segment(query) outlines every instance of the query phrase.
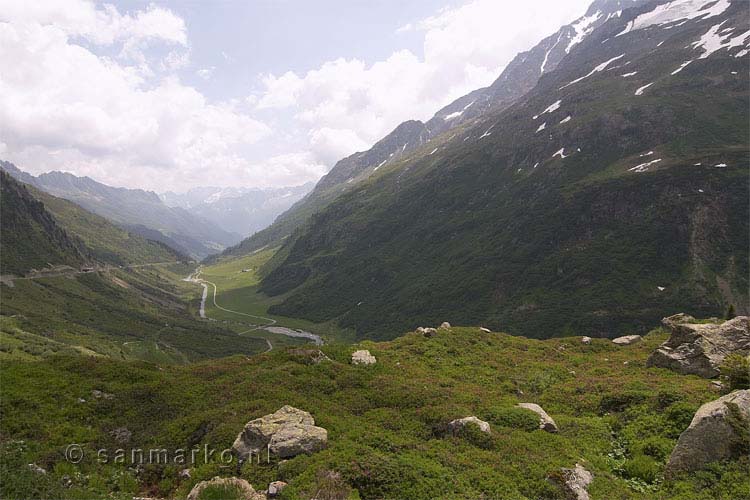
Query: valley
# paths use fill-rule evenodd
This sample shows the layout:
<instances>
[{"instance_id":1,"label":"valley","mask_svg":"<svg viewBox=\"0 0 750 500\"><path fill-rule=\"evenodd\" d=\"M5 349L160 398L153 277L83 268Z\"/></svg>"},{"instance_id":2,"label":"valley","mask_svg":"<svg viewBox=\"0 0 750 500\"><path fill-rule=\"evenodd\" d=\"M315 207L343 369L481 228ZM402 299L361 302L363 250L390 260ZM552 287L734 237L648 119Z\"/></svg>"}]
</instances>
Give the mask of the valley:
<instances>
[{"instance_id":1,"label":"valley","mask_svg":"<svg viewBox=\"0 0 750 500\"><path fill-rule=\"evenodd\" d=\"M99 2L71 0L62 8L41 1L34 9L0 9L0 189L0 499L29 500L750 500L750 3L744 0L594 0L588 5L542 0L520 3L458 0L441 7L431 3L341 2L312 6L304 2Z\"/></svg>"}]
</instances>

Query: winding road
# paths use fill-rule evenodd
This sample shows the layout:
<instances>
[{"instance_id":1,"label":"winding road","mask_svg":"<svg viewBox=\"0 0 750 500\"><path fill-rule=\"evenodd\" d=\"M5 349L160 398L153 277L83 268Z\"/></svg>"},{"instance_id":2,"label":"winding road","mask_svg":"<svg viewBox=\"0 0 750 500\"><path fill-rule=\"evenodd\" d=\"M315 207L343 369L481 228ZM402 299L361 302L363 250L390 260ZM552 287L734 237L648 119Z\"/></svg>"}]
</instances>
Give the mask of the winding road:
<instances>
[{"instance_id":1,"label":"winding road","mask_svg":"<svg viewBox=\"0 0 750 500\"><path fill-rule=\"evenodd\" d=\"M214 306L218 309L229 313L243 316L263 321L265 324L255 325L249 329L238 333L238 335L242 335L259 330L264 330L270 333L296 338L305 338L310 340L317 345L322 345L323 341L321 337L309 332L293 330L282 326L274 326L278 322L271 318L264 317L233 310L220 306L217 302L216 298L218 289L216 284L201 278L202 267L198 267L192 274L183 280L203 285L203 291L199 313L201 318L209 319L205 312L205 305L208 294L208 285L213 287L212 301ZM265 340L268 346L267 352L273 349L273 345L268 339L261 337L249 337Z\"/></svg>"}]
</instances>

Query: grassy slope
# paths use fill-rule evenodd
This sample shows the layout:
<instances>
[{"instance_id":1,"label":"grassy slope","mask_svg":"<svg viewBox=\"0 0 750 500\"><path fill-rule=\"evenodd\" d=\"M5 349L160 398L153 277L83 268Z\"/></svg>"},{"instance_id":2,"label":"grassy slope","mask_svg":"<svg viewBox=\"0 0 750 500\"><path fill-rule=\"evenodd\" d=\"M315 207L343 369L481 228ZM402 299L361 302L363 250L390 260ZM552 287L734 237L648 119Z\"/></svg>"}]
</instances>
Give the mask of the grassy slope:
<instances>
[{"instance_id":1,"label":"grassy slope","mask_svg":"<svg viewBox=\"0 0 750 500\"><path fill-rule=\"evenodd\" d=\"M99 498L112 491L111 498L129 498L136 493L152 496L184 495L198 480L235 473L216 461L193 468L192 479L178 480L179 466L147 466L139 476L122 464L99 465L93 455L95 449L210 446L219 450L229 446L245 422L289 404L309 411L329 433L329 447L322 452L268 465L246 464L240 473L259 489L275 478L291 483L283 498L310 498L320 487L320 471L333 470L363 498L563 498L546 477L562 468L582 462L596 477L589 489L593 499L737 499L750 497L748 461L717 466L674 482L664 482L661 471L666 457L699 405L717 397L707 380L644 367L647 356L666 336L655 331L639 344L620 348L600 339L585 347L577 338L539 341L482 332L474 328L457 328L430 339L412 334L388 343L363 343L379 360L374 367L354 367L347 362L354 346L329 345L322 348L333 361L309 366L282 349L247 360L239 357L186 367L162 367L89 358L54 357L45 362L12 361L1 365L4 393L0 406L4 451L1 455L2 497ZM448 420L474 414L492 423L492 437L470 433L452 438L438 431ZM538 430L529 414L511 409L519 401L539 402L561 427L555 436ZM75 467L61 458L66 444L81 443L89 457ZM134 434L127 445L116 444L108 432L124 425ZM34 475L25 464L36 463L51 471L45 476ZM110 401L90 398L94 389L115 395ZM73 478L73 487L67 490L59 485L63 474Z\"/></svg>"},{"instance_id":2,"label":"grassy slope","mask_svg":"<svg viewBox=\"0 0 750 500\"><path fill-rule=\"evenodd\" d=\"M196 320L185 305L195 294L195 285L179 282L178 277L187 275L190 269L184 265L146 267L32 280L16 280L11 288L3 284L0 331L0 359L34 356L45 357L61 350L68 352L72 349L84 354L106 356L118 359L140 359L162 363L169 362L178 363L239 353L254 354L266 350L265 341L240 337L222 325Z\"/></svg>"},{"instance_id":3,"label":"grassy slope","mask_svg":"<svg viewBox=\"0 0 750 500\"><path fill-rule=\"evenodd\" d=\"M90 251L93 258L105 262L118 265L185 260L185 256L158 242L127 232L106 219L82 208L74 203L64 199L56 197L34 188L29 188L37 199L43 202L48 211L52 213L61 226L69 233L75 235L82 240Z\"/></svg>"}]
</instances>

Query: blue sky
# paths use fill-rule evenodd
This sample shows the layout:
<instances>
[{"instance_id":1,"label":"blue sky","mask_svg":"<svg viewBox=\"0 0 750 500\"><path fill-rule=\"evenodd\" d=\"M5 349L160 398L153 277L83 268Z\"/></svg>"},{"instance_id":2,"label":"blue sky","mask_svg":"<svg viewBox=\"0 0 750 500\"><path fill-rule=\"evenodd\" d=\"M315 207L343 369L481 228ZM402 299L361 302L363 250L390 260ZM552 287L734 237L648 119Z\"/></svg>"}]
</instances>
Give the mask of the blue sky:
<instances>
[{"instance_id":1,"label":"blue sky","mask_svg":"<svg viewBox=\"0 0 750 500\"><path fill-rule=\"evenodd\" d=\"M0 156L33 173L57 169L89 176L112 185L167 191L202 186L268 187L301 184L322 177L339 158L367 148L405 119L428 119L439 108L471 90L490 84L517 52L525 50L585 12L589 0L527 0L523 2L499 0L348 0L174 1L152 2L124 0L110 3L85 0L53 0L25 3L9 0L0 1Z\"/></svg>"}]
</instances>

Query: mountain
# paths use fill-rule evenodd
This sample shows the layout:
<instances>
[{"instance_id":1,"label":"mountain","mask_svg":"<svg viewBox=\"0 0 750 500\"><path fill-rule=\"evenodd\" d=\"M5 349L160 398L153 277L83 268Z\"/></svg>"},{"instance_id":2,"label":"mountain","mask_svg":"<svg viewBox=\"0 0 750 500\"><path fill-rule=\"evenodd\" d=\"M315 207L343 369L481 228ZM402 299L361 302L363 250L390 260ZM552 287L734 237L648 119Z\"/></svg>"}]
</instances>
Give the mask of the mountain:
<instances>
[{"instance_id":1,"label":"mountain","mask_svg":"<svg viewBox=\"0 0 750 500\"><path fill-rule=\"evenodd\" d=\"M65 232L41 202L34 198L24 184L18 182L5 172L0 169L0 212L2 216L0 227L0 274L24 274L32 269L46 268L49 264L78 267L88 260L82 243Z\"/></svg>"},{"instance_id":2,"label":"mountain","mask_svg":"<svg viewBox=\"0 0 750 500\"><path fill-rule=\"evenodd\" d=\"M460 324L483 324L535 338L579 332L603 337L642 330L673 311L689 309L704 315L720 315L731 304L739 311L748 311L748 81L749 5L745 2L683 0L639 5L610 18L586 36L531 91L508 107L495 109L423 146L409 157L384 166L309 218L284 244L266 271L261 290L285 300L268 312L318 321L336 320L343 326L355 328L361 337L385 338L395 331L445 319Z\"/></svg>"},{"instance_id":3,"label":"mountain","mask_svg":"<svg viewBox=\"0 0 750 500\"><path fill-rule=\"evenodd\" d=\"M78 177L69 173L59 172L50 172L35 176L25 173L9 162L0 162L0 168L22 181L57 197L69 200L134 232L142 232L142 228L158 231L163 235L163 242L185 253L197 258L202 258L238 241L242 237L223 230L207 220L200 218L181 208L167 207L155 193L137 189L116 188L105 185L87 177ZM143 232L144 237L153 238L153 232Z\"/></svg>"},{"instance_id":4,"label":"mountain","mask_svg":"<svg viewBox=\"0 0 750 500\"><path fill-rule=\"evenodd\" d=\"M163 202L169 207L180 207L201 218L210 221L225 231L246 236L259 231L270 225L276 217L297 202L313 188L313 182L297 186L265 189L249 188L228 188L206 187L194 188L185 193L168 192L159 195Z\"/></svg>"},{"instance_id":5,"label":"mountain","mask_svg":"<svg viewBox=\"0 0 750 500\"><path fill-rule=\"evenodd\" d=\"M489 87L478 89L454 101L440 110L426 124L416 119L401 124L367 151L356 153L337 162L328 174L319 181L312 192L277 218L275 223L222 253L226 256L244 255L265 246L277 244L299 227L314 213L324 207L339 195L350 190L382 167L399 161L409 156L433 138L471 122L489 111L503 109L525 94L535 86L541 76L554 70L563 58L597 28L610 19L620 17L623 8L643 3L644 0L597 0L590 6L585 15L546 38L530 50L518 54Z\"/></svg>"}]
</instances>

